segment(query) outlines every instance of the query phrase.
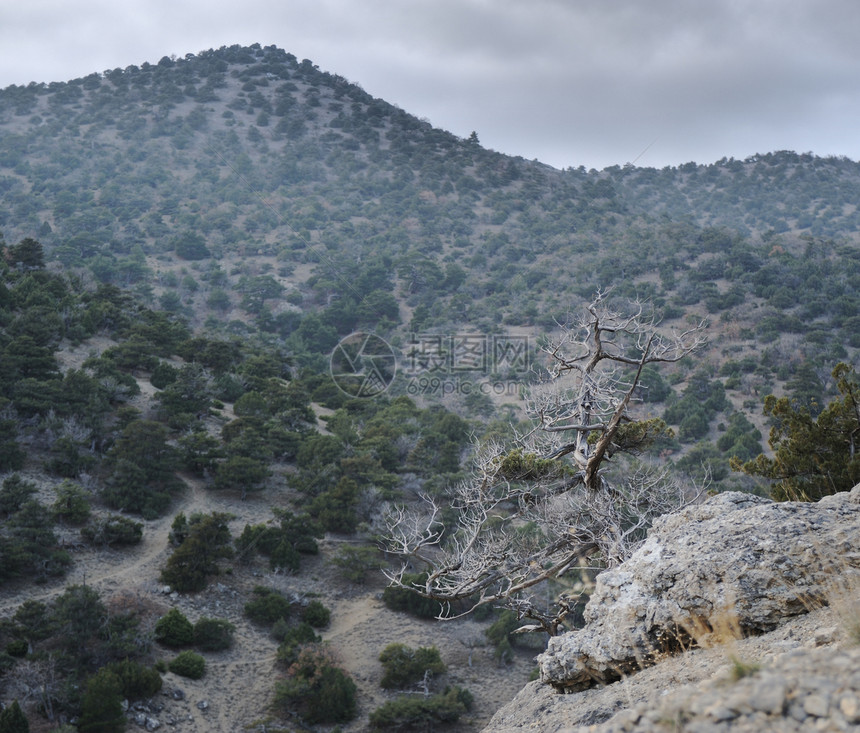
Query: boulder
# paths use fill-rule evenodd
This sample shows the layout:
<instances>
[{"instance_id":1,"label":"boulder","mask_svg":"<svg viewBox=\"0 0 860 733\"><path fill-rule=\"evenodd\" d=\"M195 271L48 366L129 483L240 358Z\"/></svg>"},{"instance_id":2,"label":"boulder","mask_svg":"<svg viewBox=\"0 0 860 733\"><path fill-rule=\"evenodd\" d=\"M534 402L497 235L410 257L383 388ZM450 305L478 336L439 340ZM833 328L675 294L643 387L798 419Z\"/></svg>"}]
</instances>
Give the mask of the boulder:
<instances>
[{"instance_id":1,"label":"boulder","mask_svg":"<svg viewBox=\"0 0 860 733\"><path fill-rule=\"evenodd\" d=\"M610 683L679 650L767 632L790 618L827 604L845 580L860 567L860 486L813 503L791 502L777 503L752 495L729 491L656 521L643 545L624 564L600 574L585 613L586 625L581 629L550 639L547 651L538 657L541 680L567 692Z\"/></svg>"}]
</instances>

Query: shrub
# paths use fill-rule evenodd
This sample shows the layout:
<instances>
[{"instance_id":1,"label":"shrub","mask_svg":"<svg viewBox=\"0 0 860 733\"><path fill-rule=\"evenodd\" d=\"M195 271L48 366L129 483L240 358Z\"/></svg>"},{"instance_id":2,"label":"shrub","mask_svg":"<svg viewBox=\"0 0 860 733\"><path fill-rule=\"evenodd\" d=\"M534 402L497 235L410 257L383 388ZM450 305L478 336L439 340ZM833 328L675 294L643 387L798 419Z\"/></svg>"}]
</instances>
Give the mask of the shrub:
<instances>
[{"instance_id":1,"label":"shrub","mask_svg":"<svg viewBox=\"0 0 860 733\"><path fill-rule=\"evenodd\" d=\"M338 666L330 650L323 645L313 645L302 649L296 662L292 664L285 679L276 685L275 704L282 709L296 711L304 722L310 725L340 723L352 720L356 714L356 685L346 672Z\"/></svg>"},{"instance_id":2,"label":"shrub","mask_svg":"<svg viewBox=\"0 0 860 733\"><path fill-rule=\"evenodd\" d=\"M444 674L447 670L436 647L424 647L413 649L401 643L392 643L387 646L380 655L379 659L383 666L384 672L380 685L385 689L398 688L404 688L421 681L427 673L434 675Z\"/></svg>"},{"instance_id":3,"label":"shrub","mask_svg":"<svg viewBox=\"0 0 860 733\"><path fill-rule=\"evenodd\" d=\"M253 591L256 598L246 603L244 609L245 615L254 622L263 625L271 625L281 619L288 619L291 611L291 604L280 592L260 586L256 586Z\"/></svg>"},{"instance_id":4,"label":"shrub","mask_svg":"<svg viewBox=\"0 0 860 733\"><path fill-rule=\"evenodd\" d=\"M341 575L344 579L356 584L364 584L368 572L380 569L383 565L379 557L379 552L375 547L369 546L354 547L350 546L342 546L330 562L339 569Z\"/></svg>"},{"instance_id":5,"label":"shrub","mask_svg":"<svg viewBox=\"0 0 860 733\"><path fill-rule=\"evenodd\" d=\"M120 682L123 697L129 700L138 700L152 697L162 688L162 679L158 671L131 660L126 659L109 664L106 669L115 675Z\"/></svg>"},{"instance_id":6,"label":"shrub","mask_svg":"<svg viewBox=\"0 0 860 733\"><path fill-rule=\"evenodd\" d=\"M143 532L143 524L122 516L115 515L104 519L100 519L81 529L81 535L88 541L96 545L131 545L140 543Z\"/></svg>"},{"instance_id":7,"label":"shrub","mask_svg":"<svg viewBox=\"0 0 860 733\"><path fill-rule=\"evenodd\" d=\"M82 699L78 730L82 733L120 733L125 730L125 717L122 706L122 683L116 675L109 670L103 668L87 680L86 691Z\"/></svg>"},{"instance_id":8,"label":"shrub","mask_svg":"<svg viewBox=\"0 0 860 733\"><path fill-rule=\"evenodd\" d=\"M52 507L54 516L74 524L83 524L90 517L90 505L85 491L82 487L65 479L62 484L56 490L57 498Z\"/></svg>"},{"instance_id":9,"label":"shrub","mask_svg":"<svg viewBox=\"0 0 860 733\"><path fill-rule=\"evenodd\" d=\"M310 625L304 622L295 626L279 629L280 624L286 626L286 622L278 621L273 629L273 634L281 642L278 648L277 655L278 661L289 667L298 660L302 647L311 644L319 643L321 639L314 631Z\"/></svg>"},{"instance_id":10,"label":"shrub","mask_svg":"<svg viewBox=\"0 0 860 733\"><path fill-rule=\"evenodd\" d=\"M168 668L171 672L190 679L200 679L205 674L205 659L200 655L191 651L182 651L169 663Z\"/></svg>"},{"instance_id":11,"label":"shrub","mask_svg":"<svg viewBox=\"0 0 860 733\"><path fill-rule=\"evenodd\" d=\"M158 642L166 646L176 648L191 645L194 640L194 627L184 614L174 607L157 621L155 628L155 637Z\"/></svg>"},{"instance_id":12,"label":"shrub","mask_svg":"<svg viewBox=\"0 0 860 733\"><path fill-rule=\"evenodd\" d=\"M29 722L20 707L17 700L15 700L0 712L0 730L3 733L29 733Z\"/></svg>"},{"instance_id":13,"label":"shrub","mask_svg":"<svg viewBox=\"0 0 860 733\"><path fill-rule=\"evenodd\" d=\"M502 610L495 622L484 631L488 640L495 648L495 658L501 662L510 662L513 658L513 648L515 641L519 645L527 644L526 639L532 636L539 639L538 635L518 634L513 633L522 625L515 612L508 610Z\"/></svg>"},{"instance_id":14,"label":"shrub","mask_svg":"<svg viewBox=\"0 0 860 733\"><path fill-rule=\"evenodd\" d=\"M309 603L302 612L302 620L312 627L319 629L327 627L330 623L331 611L319 601L315 600Z\"/></svg>"},{"instance_id":15,"label":"shrub","mask_svg":"<svg viewBox=\"0 0 860 733\"><path fill-rule=\"evenodd\" d=\"M235 630L235 625L224 619L207 618L203 617L197 621L193 628L193 640L196 647L204 651L218 651L230 648L233 643L233 634Z\"/></svg>"},{"instance_id":16,"label":"shrub","mask_svg":"<svg viewBox=\"0 0 860 733\"><path fill-rule=\"evenodd\" d=\"M371 713L369 720L372 730L385 730L434 729L436 725L456 722L463 713L471 709L473 697L468 690L452 686L442 693L425 698L408 696L402 697L384 704Z\"/></svg>"},{"instance_id":17,"label":"shrub","mask_svg":"<svg viewBox=\"0 0 860 733\"><path fill-rule=\"evenodd\" d=\"M391 610L406 612L421 618L435 618L441 613L441 606L439 602L422 596L416 592L407 588L389 586L383 590L383 603ZM422 573L420 574L404 574L403 583L407 585L420 585L426 581L427 575Z\"/></svg>"},{"instance_id":18,"label":"shrub","mask_svg":"<svg viewBox=\"0 0 860 733\"><path fill-rule=\"evenodd\" d=\"M23 639L18 639L8 643L6 647L6 653L10 656L16 658L22 658L26 656L29 650L29 645L27 641Z\"/></svg>"},{"instance_id":19,"label":"shrub","mask_svg":"<svg viewBox=\"0 0 860 733\"><path fill-rule=\"evenodd\" d=\"M222 558L229 558L233 556L230 531L227 523L231 516L223 513L213 513L209 515L195 515L188 520L187 535L169 558L161 574L161 580L180 592L193 592L203 590L206 586L209 576L219 572L217 561Z\"/></svg>"}]
</instances>

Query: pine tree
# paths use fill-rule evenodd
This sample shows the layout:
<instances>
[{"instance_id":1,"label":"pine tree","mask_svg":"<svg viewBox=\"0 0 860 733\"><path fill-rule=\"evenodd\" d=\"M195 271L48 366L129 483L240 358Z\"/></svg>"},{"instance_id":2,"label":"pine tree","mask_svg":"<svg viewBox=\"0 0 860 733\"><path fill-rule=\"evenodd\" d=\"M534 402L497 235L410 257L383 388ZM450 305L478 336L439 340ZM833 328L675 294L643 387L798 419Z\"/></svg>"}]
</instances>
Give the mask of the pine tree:
<instances>
[{"instance_id":1,"label":"pine tree","mask_svg":"<svg viewBox=\"0 0 860 733\"><path fill-rule=\"evenodd\" d=\"M744 463L734 459L731 467L748 474L762 476L772 480L771 493L775 500L815 501L826 495L849 490L860 481L860 386L853 368L841 362L832 372L841 397L833 400L814 418L807 407L799 406L787 397L777 398L771 394L765 399L764 414L773 418L774 424L770 432L769 443L774 452L773 459L761 454L754 459Z\"/></svg>"},{"instance_id":2,"label":"pine tree","mask_svg":"<svg viewBox=\"0 0 860 733\"><path fill-rule=\"evenodd\" d=\"M29 733L30 727L27 719L20 707L17 700L15 700L0 712L0 733Z\"/></svg>"}]
</instances>

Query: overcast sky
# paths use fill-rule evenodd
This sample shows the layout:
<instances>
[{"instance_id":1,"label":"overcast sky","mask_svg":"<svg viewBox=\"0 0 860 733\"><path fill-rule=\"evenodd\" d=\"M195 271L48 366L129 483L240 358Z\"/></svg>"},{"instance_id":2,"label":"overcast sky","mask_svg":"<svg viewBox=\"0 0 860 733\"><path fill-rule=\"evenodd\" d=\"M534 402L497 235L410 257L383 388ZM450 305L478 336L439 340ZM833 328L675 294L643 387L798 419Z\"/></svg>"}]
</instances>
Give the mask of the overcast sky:
<instances>
[{"instance_id":1,"label":"overcast sky","mask_svg":"<svg viewBox=\"0 0 860 733\"><path fill-rule=\"evenodd\" d=\"M660 167L785 149L860 159L860 0L240 0L0 0L0 87L34 81L65 81L92 73L233 44L275 45L359 84L367 91L462 137L476 130L484 147L557 166L599 168L623 163Z\"/></svg>"}]
</instances>

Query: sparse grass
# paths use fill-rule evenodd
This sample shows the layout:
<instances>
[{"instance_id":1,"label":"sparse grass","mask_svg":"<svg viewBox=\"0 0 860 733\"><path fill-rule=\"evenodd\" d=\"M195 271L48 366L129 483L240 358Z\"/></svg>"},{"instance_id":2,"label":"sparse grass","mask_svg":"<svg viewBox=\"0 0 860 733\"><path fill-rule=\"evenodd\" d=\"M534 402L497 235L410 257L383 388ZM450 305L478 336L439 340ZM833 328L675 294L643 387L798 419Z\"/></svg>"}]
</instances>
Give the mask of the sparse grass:
<instances>
[{"instance_id":1,"label":"sparse grass","mask_svg":"<svg viewBox=\"0 0 860 733\"><path fill-rule=\"evenodd\" d=\"M827 601L838 621L846 641L849 645L860 645L860 574L857 569L847 565L840 573L835 574L831 586L827 591Z\"/></svg>"},{"instance_id":2,"label":"sparse grass","mask_svg":"<svg viewBox=\"0 0 860 733\"><path fill-rule=\"evenodd\" d=\"M745 636L738 619L733 603L728 603L721 608L715 611L707 618L701 617L693 617L678 623L678 627L687 635L696 647L709 648L722 647L733 644Z\"/></svg>"},{"instance_id":3,"label":"sparse grass","mask_svg":"<svg viewBox=\"0 0 860 733\"><path fill-rule=\"evenodd\" d=\"M743 660L735 654L731 654L729 657L731 663L730 672L730 677L733 681L737 681L746 677L753 675L761 669L761 665L757 663Z\"/></svg>"}]
</instances>

